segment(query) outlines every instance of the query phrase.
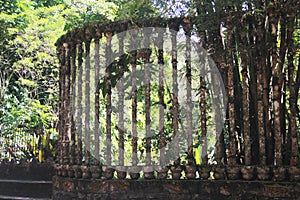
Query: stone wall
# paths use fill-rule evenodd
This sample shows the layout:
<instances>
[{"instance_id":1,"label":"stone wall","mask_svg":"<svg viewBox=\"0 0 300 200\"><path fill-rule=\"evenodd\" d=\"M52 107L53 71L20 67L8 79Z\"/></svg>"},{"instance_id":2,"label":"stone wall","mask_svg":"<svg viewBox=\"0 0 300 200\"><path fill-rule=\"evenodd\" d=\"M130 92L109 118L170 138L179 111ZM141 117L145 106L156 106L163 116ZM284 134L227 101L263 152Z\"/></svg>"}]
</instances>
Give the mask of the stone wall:
<instances>
[{"instance_id":1,"label":"stone wall","mask_svg":"<svg viewBox=\"0 0 300 200\"><path fill-rule=\"evenodd\" d=\"M112 180L98 179L94 180L88 179L81 179L67 178L55 176L53 179L53 199L127 199L174 199L178 200L199 199L207 200L212 199L239 199L243 200L252 199L287 199L291 200L300 198L300 182L281 182L261 181L221 180L147 180L142 179L138 180L132 180L128 179L122 180Z\"/></svg>"},{"instance_id":2,"label":"stone wall","mask_svg":"<svg viewBox=\"0 0 300 200\"><path fill-rule=\"evenodd\" d=\"M41 180L50 181L55 173L53 162L48 162L40 163L35 159L29 161L25 159L21 159L21 161L17 162L13 160L10 161L6 159L1 161L0 168L0 179L4 179L27 180Z\"/></svg>"},{"instance_id":3,"label":"stone wall","mask_svg":"<svg viewBox=\"0 0 300 200\"><path fill-rule=\"evenodd\" d=\"M1 161L0 168L0 199L50 199L52 194L52 178L55 172L53 166L53 162L49 161L41 163L38 162L37 159L33 159L30 161L24 158L19 161L5 159Z\"/></svg>"}]
</instances>

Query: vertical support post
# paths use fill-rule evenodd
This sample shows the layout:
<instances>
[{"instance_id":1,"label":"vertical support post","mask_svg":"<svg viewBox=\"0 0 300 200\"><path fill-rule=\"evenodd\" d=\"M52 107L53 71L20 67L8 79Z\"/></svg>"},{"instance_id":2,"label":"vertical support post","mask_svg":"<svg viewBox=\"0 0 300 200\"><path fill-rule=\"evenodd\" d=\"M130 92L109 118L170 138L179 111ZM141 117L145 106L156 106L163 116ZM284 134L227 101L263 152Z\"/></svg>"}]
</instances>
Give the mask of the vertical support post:
<instances>
[{"instance_id":1,"label":"vertical support post","mask_svg":"<svg viewBox=\"0 0 300 200\"><path fill-rule=\"evenodd\" d=\"M63 115L62 113L63 121L63 163L64 165L68 165L70 160L69 153L69 145L70 141L69 140L71 134L71 130L70 109L70 51L68 42L63 44L64 50L65 63L63 66L63 72L64 76L63 85L62 87L64 92L63 99Z\"/></svg>"},{"instance_id":2,"label":"vertical support post","mask_svg":"<svg viewBox=\"0 0 300 200\"><path fill-rule=\"evenodd\" d=\"M63 45L62 45L58 47L58 54L60 63L59 76L59 129L58 148L58 162L59 164L63 164L63 153L62 149L63 141L64 125L63 116L64 106L63 102L64 98L64 79L65 75L64 73L65 55Z\"/></svg>"},{"instance_id":3,"label":"vertical support post","mask_svg":"<svg viewBox=\"0 0 300 200\"><path fill-rule=\"evenodd\" d=\"M201 137L201 146L202 152L201 157L202 163L203 165L207 165L208 161L207 150L207 127L206 108L206 104L207 106L206 99L206 85L205 76L207 76L205 68L207 59L205 52L202 50L200 53L199 57L200 69L200 98L199 102L200 112L200 117ZM200 38L201 44L200 42L201 47L206 47L205 31L201 30L200 33Z\"/></svg>"},{"instance_id":4,"label":"vertical support post","mask_svg":"<svg viewBox=\"0 0 300 200\"><path fill-rule=\"evenodd\" d=\"M186 49L185 53L186 73L186 85L187 89L186 98L186 106L187 126L187 130L186 128L187 133L188 153L188 157L193 157L193 135L192 116L193 107L192 98L192 92L191 94L192 87L192 83L191 56L191 32L192 26L191 22L189 18L186 18L185 21L184 28L186 36Z\"/></svg>"},{"instance_id":5,"label":"vertical support post","mask_svg":"<svg viewBox=\"0 0 300 200\"><path fill-rule=\"evenodd\" d=\"M228 17L227 21L228 27L228 33L227 37L228 45L227 53L228 53L227 57L228 73L228 86L227 84L228 90L228 104L229 128L230 148L230 153L229 157L228 164L233 165L237 164L236 163L236 131L235 116L234 97L235 93L234 88L234 68L232 54L232 39L233 33L231 21L231 17Z\"/></svg>"},{"instance_id":6,"label":"vertical support post","mask_svg":"<svg viewBox=\"0 0 300 200\"><path fill-rule=\"evenodd\" d=\"M124 77L123 79L124 72L124 68L123 63L124 63L122 58L124 57L124 34L118 34L119 48L119 53L121 57L119 64L119 71L121 74L120 78L117 83L118 97L118 107L119 117L118 121L119 141L118 146L119 148L119 158L118 156L119 164L120 166L124 166Z\"/></svg>"},{"instance_id":7,"label":"vertical support post","mask_svg":"<svg viewBox=\"0 0 300 200\"><path fill-rule=\"evenodd\" d=\"M137 57L137 53L138 52L134 51L131 56L130 65L131 63L132 71L131 77L132 81L132 165L135 166L136 166L138 162L137 159L137 88L136 67ZM132 30L131 34L132 40L132 41L135 41L135 40L137 37L138 32L136 30ZM135 46L134 42L131 45L132 45L132 49L135 49Z\"/></svg>"},{"instance_id":8,"label":"vertical support post","mask_svg":"<svg viewBox=\"0 0 300 200\"><path fill-rule=\"evenodd\" d=\"M159 86L158 90L159 102L159 135L160 141L159 139L160 153L160 164L161 166L165 166L165 137L164 118L164 114L165 116L164 109L165 104L164 101L164 61L163 52L164 54L163 45L163 34L162 30L159 30L158 33L158 41L157 45L158 49L158 55L159 75Z\"/></svg>"},{"instance_id":9,"label":"vertical support post","mask_svg":"<svg viewBox=\"0 0 300 200\"><path fill-rule=\"evenodd\" d=\"M143 59L145 74L145 105L146 115L145 113L146 126L145 130L146 132L146 165L149 166L151 165L151 128L150 109L151 104L150 93L150 89L151 91L150 84L151 77L150 70L150 56L152 52L151 53L150 44L149 36L150 38L150 33L146 30L144 33L144 44L146 49L143 50Z\"/></svg>"},{"instance_id":10,"label":"vertical support post","mask_svg":"<svg viewBox=\"0 0 300 200\"><path fill-rule=\"evenodd\" d=\"M217 76L217 72L213 72L209 74L211 74L211 78L213 86L212 97L213 104L215 105L215 111L214 116L216 132L216 151L217 165L221 165L225 164L225 151L224 132L223 128L224 124L222 118L222 114L221 109L222 109L221 105L225 105L225 101L223 101L223 104L221 103L223 99L221 98L226 98L217 92L219 92L218 88L220 88L222 84L218 81L222 78Z\"/></svg>"},{"instance_id":11,"label":"vertical support post","mask_svg":"<svg viewBox=\"0 0 300 200\"><path fill-rule=\"evenodd\" d=\"M201 154L202 165L207 165L208 160L207 145L207 136L206 109L206 90L205 71L205 61L204 52L201 52L202 55L200 55L200 99L199 103L200 111L200 116L201 136L201 150L202 148Z\"/></svg>"},{"instance_id":12,"label":"vertical support post","mask_svg":"<svg viewBox=\"0 0 300 200\"><path fill-rule=\"evenodd\" d=\"M90 163L90 144L91 146L90 137L90 107L91 109L90 102L90 46L91 42L90 33L88 29L86 29L85 48L86 53L85 64L85 130L84 128L85 139L84 144L85 142L85 165L89 165Z\"/></svg>"},{"instance_id":13,"label":"vertical support post","mask_svg":"<svg viewBox=\"0 0 300 200\"><path fill-rule=\"evenodd\" d=\"M244 161L247 166L251 165L251 143L250 126L249 119L250 121L249 115L250 117L249 110L249 100L250 102L249 95L249 84L248 71L247 56L245 51L246 47L246 46L243 41L246 41L246 38L241 38L242 46L241 52L242 78L242 89L243 87L242 96L242 101L243 109L242 107L243 115L243 126L244 146L245 157Z\"/></svg>"},{"instance_id":14,"label":"vertical support post","mask_svg":"<svg viewBox=\"0 0 300 200\"><path fill-rule=\"evenodd\" d=\"M277 166L281 166L282 164L282 139L281 126L280 115L282 114L280 110L281 98L282 96L281 91L280 78L282 71L278 63L277 43L278 35L278 21L279 17L277 12L275 10L277 9L277 5L272 5L274 6L273 8L269 10L268 17L270 25L274 31L272 31L271 36L272 40L271 55L271 64L272 68L273 84L272 82L273 89L273 103L274 123L273 127L274 126L275 150L275 163L273 163ZM264 149L260 149L264 154Z\"/></svg>"},{"instance_id":15,"label":"vertical support post","mask_svg":"<svg viewBox=\"0 0 300 200\"><path fill-rule=\"evenodd\" d=\"M298 80L300 77L300 58L299 56L298 64L297 75L295 79L295 74L296 68L294 64L295 51L293 51L294 45L293 35L295 31L294 24L296 15L294 14L297 13L296 8L298 6L291 6L297 3L295 1L291 1L288 6L289 9L292 14L287 17L287 38L288 44L287 48L288 48L287 54L288 66L288 85L290 92L289 98L290 112L289 116L290 120L290 126L291 148L291 152L290 165L293 166L298 166L299 164L299 143L298 145L299 132L297 129L297 124L296 120L297 116L297 103L299 94L297 94L299 90Z\"/></svg>"},{"instance_id":16,"label":"vertical support post","mask_svg":"<svg viewBox=\"0 0 300 200\"><path fill-rule=\"evenodd\" d=\"M77 74L76 65L76 43L73 42L71 45L71 51L70 49L71 55L71 134L70 153L70 164L73 165L75 164L75 157L76 139L76 116L77 118L76 111L76 72Z\"/></svg>"},{"instance_id":17,"label":"vertical support post","mask_svg":"<svg viewBox=\"0 0 300 200\"><path fill-rule=\"evenodd\" d=\"M94 64L95 70L95 75L94 79L95 89L95 115L94 126L95 136L94 147L95 145L94 153L95 159L94 164L97 165L100 163L100 146L99 124L100 116L99 118L100 112L100 84L99 76L100 72L100 58L99 49L100 45L99 44L99 40L101 37L101 33L97 32L97 35L94 41L95 44L94 49L95 53L94 57L95 65Z\"/></svg>"},{"instance_id":18,"label":"vertical support post","mask_svg":"<svg viewBox=\"0 0 300 200\"><path fill-rule=\"evenodd\" d=\"M173 22L169 25L171 29L176 31L177 32L172 31L171 34L172 55L172 108L173 106L172 112L173 118L172 122L173 130L174 150L174 157L175 159L179 159L179 140L178 135L179 137L178 126L178 111L179 107L178 98L178 73L177 62L178 64L177 57L177 33L179 29L179 25L174 22Z\"/></svg>"},{"instance_id":19,"label":"vertical support post","mask_svg":"<svg viewBox=\"0 0 300 200\"><path fill-rule=\"evenodd\" d=\"M77 101L77 117L78 115L77 122L77 136L76 163L77 165L81 165L82 163L82 120L81 116L83 115L82 102L82 94L83 96L82 89L82 85L83 79L82 81L83 73L83 58L82 60L83 54L83 45L81 41L79 41L77 46L78 52L78 76L78 83L77 92L78 96Z\"/></svg>"},{"instance_id":20,"label":"vertical support post","mask_svg":"<svg viewBox=\"0 0 300 200\"><path fill-rule=\"evenodd\" d=\"M112 33L111 32L107 32L105 33L106 41L106 48L105 52L106 64L105 75L106 91L106 95L105 93L106 99L106 164L107 166L111 166L111 120L112 109L111 100L111 78L110 65L111 59L110 59L112 51L111 48Z\"/></svg>"}]
</instances>

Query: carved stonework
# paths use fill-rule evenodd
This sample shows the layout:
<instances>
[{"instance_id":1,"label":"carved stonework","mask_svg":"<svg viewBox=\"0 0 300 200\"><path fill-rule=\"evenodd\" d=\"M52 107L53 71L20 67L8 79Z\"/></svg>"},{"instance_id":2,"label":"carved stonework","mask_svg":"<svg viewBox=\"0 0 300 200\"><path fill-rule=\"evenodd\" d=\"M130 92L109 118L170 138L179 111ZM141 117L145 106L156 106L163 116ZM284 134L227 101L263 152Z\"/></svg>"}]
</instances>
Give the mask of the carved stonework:
<instances>
[{"instance_id":1,"label":"carved stonework","mask_svg":"<svg viewBox=\"0 0 300 200\"><path fill-rule=\"evenodd\" d=\"M131 166L129 169L129 174L131 178L131 179L135 180L139 178L140 176L140 172L141 170L139 166Z\"/></svg>"},{"instance_id":2,"label":"carved stonework","mask_svg":"<svg viewBox=\"0 0 300 200\"><path fill-rule=\"evenodd\" d=\"M114 169L112 167L108 166L102 166L102 170L104 178L107 179L112 179L114 176Z\"/></svg>"},{"instance_id":3,"label":"carved stonework","mask_svg":"<svg viewBox=\"0 0 300 200\"><path fill-rule=\"evenodd\" d=\"M117 166L116 169L118 179L125 179L127 174L127 167L123 166Z\"/></svg>"},{"instance_id":4,"label":"carved stonework","mask_svg":"<svg viewBox=\"0 0 300 200\"><path fill-rule=\"evenodd\" d=\"M201 179L206 180L210 177L211 167L212 166L206 165L200 165L198 171L199 169L199 174Z\"/></svg>"},{"instance_id":5,"label":"carved stonework","mask_svg":"<svg viewBox=\"0 0 300 200\"><path fill-rule=\"evenodd\" d=\"M289 175L289 180L292 181L300 181L300 168L296 166L293 166L288 169Z\"/></svg>"},{"instance_id":6,"label":"carved stonework","mask_svg":"<svg viewBox=\"0 0 300 200\"><path fill-rule=\"evenodd\" d=\"M165 167L159 167L156 169L157 173L157 178L160 179L167 179L168 175L169 168Z\"/></svg>"},{"instance_id":7,"label":"carved stonework","mask_svg":"<svg viewBox=\"0 0 300 200\"><path fill-rule=\"evenodd\" d=\"M101 166L95 165L94 166L90 166L90 169L91 175L93 179L97 179L101 178L102 173L102 169Z\"/></svg>"},{"instance_id":8,"label":"carved stonework","mask_svg":"<svg viewBox=\"0 0 300 200\"><path fill-rule=\"evenodd\" d=\"M256 168L257 172L257 176L258 180L262 180L265 181L270 179L271 178L270 169L270 168L266 166L262 167L260 166Z\"/></svg>"},{"instance_id":9,"label":"carved stonework","mask_svg":"<svg viewBox=\"0 0 300 200\"><path fill-rule=\"evenodd\" d=\"M255 172L254 174L255 168L254 166L245 166L241 168L242 178L245 180L253 180L255 177Z\"/></svg>"},{"instance_id":10,"label":"carved stonework","mask_svg":"<svg viewBox=\"0 0 300 200\"><path fill-rule=\"evenodd\" d=\"M285 167L281 166L275 166L277 167L273 167L273 180L276 181L282 181L286 180L286 171L287 171Z\"/></svg>"},{"instance_id":11,"label":"carved stonework","mask_svg":"<svg viewBox=\"0 0 300 200\"><path fill-rule=\"evenodd\" d=\"M182 174L181 175L182 171L182 166L178 165L180 166L171 166L172 178L172 179L177 180L181 178Z\"/></svg>"},{"instance_id":12,"label":"carved stonework","mask_svg":"<svg viewBox=\"0 0 300 200\"><path fill-rule=\"evenodd\" d=\"M227 178L230 180L236 180L241 178L241 171L239 166L228 166L227 169Z\"/></svg>"},{"instance_id":13,"label":"carved stonework","mask_svg":"<svg viewBox=\"0 0 300 200\"><path fill-rule=\"evenodd\" d=\"M75 178L82 178L82 173L81 166L75 165L73 166L74 174Z\"/></svg>"},{"instance_id":14,"label":"carved stonework","mask_svg":"<svg viewBox=\"0 0 300 200\"><path fill-rule=\"evenodd\" d=\"M214 178L217 180L221 180L225 179L225 167L223 166L215 166L213 170L214 174Z\"/></svg>"},{"instance_id":15,"label":"carved stonework","mask_svg":"<svg viewBox=\"0 0 300 200\"><path fill-rule=\"evenodd\" d=\"M66 168L68 175L68 177L72 178L75 177L75 173L73 167L74 166L68 165L67 164Z\"/></svg>"},{"instance_id":16,"label":"carved stonework","mask_svg":"<svg viewBox=\"0 0 300 200\"><path fill-rule=\"evenodd\" d=\"M61 176L63 177L67 177L68 175L67 166L66 165L62 165L61 168Z\"/></svg>"},{"instance_id":17,"label":"carved stonework","mask_svg":"<svg viewBox=\"0 0 300 200\"><path fill-rule=\"evenodd\" d=\"M151 166L146 166L144 167L143 168L144 178L147 179L154 179L154 168Z\"/></svg>"},{"instance_id":18,"label":"carved stonework","mask_svg":"<svg viewBox=\"0 0 300 200\"><path fill-rule=\"evenodd\" d=\"M196 172L197 170L196 165L188 165L186 166L185 167L185 174L188 179L195 179L196 177Z\"/></svg>"},{"instance_id":19,"label":"carved stonework","mask_svg":"<svg viewBox=\"0 0 300 200\"><path fill-rule=\"evenodd\" d=\"M91 173L89 167L90 166L81 166L82 176L82 178L87 179L91 178Z\"/></svg>"}]
</instances>

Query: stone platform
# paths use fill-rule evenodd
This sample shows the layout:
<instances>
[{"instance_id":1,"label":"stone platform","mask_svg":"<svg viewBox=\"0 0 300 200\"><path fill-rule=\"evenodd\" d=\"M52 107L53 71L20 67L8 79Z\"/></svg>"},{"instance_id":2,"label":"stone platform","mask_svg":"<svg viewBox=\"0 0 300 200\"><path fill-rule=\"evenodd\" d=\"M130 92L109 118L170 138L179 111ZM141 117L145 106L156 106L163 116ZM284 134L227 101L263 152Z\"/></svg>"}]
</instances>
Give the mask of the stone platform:
<instances>
[{"instance_id":1,"label":"stone platform","mask_svg":"<svg viewBox=\"0 0 300 200\"><path fill-rule=\"evenodd\" d=\"M178 180L147 180L143 179L135 180L127 179L123 180L111 179L113 180L97 179L78 179L54 176L53 179L53 199L128 199L174 199L178 200L201 199L205 200L214 199L228 199L232 200L237 199L244 200L257 199L261 200L270 199L285 199L287 200L300 199L300 182L284 182L264 181L222 180L199 180L201 179L189 180L184 179Z\"/></svg>"}]
</instances>

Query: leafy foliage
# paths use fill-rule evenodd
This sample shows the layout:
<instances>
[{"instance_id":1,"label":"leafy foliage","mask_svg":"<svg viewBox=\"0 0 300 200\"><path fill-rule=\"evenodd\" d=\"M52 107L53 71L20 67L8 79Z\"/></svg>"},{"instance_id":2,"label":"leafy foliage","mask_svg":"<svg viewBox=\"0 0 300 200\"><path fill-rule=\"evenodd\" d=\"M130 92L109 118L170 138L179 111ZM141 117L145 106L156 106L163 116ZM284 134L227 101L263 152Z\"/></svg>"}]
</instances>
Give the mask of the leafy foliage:
<instances>
[{"instance_id":1,"label":"leafy foliage","mask_svg":"<svg viewBox=\"0 0 300 200\"><path fill-rule=\"evenodd\" d=\"M96 22L94 21L100 22L102 21L107 23L107 19L111 21L115 19L116 15L117 7L114 3L107 2L103 0L96 1L94 0L66 0L66 6L65 4L66 9L64 10L63 15L66 19L65 30L69 30L77 26L81 26L86 23L89 22Z\"/></svg>"},{"instance_id":2,"label":"leafy foliage","mask_svg":"<svg viewBox=\"0 0 300 200\"><path fill-rule=\"evenodd\" d=\"M56 50L54 44L58 37L64 33L62 24L66 23L61 13L64 9L64 5L41 7L34 1L25 0L23 1L13 1L9 2L3 1L0 7L3 11L0 15L1 33L0 52L0 84L1 88L0 93L0 129L2 141L1 144L2 149L1 152L8 156L14 156L5 153L10 147L19 152L23 149L29 157L28 151L32 151L31 156L37 155L32 148L34 146L41 146L42 142L42 137L49 139L50 133L56 133L55 128L57 112L58 76L58 62L56 58ZM34 140L35 145L31 142L33 136L37 139ZM43 146L49 150L49 144ZM10 143L14 140L14 144ZM17 136L22 134L22 137Z\"/></svg>"},{"instance_id":3,"label":"leafy foliage","mask_svg":"<svg viewBox=\"0 0 300 200\"><path fill-rule=\"evenodd\" d=\"M144 20L148 19L152 17L156 17L160 14L158 14L158 10L154 5L151 0L123 0L119 1L112 1L115 3L119 6L119 8L116 15L118 20L128 19L133 20L138 20L136 19Z\"/></svg>"}]
</instances>

